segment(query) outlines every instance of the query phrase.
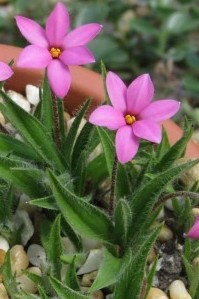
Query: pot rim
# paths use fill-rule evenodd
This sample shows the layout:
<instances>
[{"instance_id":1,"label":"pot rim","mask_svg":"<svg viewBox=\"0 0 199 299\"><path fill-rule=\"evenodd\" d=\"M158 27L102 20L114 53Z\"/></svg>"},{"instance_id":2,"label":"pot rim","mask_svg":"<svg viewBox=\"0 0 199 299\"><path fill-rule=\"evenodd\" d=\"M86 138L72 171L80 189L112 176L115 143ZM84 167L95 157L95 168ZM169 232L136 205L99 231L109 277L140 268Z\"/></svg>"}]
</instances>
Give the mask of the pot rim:
<instances>
[{"instance_id":1,"label":"pot rim","mask_svg":"<svg viewBox=\"0 0 199 299\"><path fill-rule=\"evenodd\" d=\"M78 108L86 99L92 97L92 105L91 109L102 104L105 98L103 88L103 81L101 75L84 67L78 66L69 67L71 74L72 78L72 82L70 90L68 94L64 99L65 108L69 113L74 114ZM44 70L19 68L17 68L14 62L13 66L14 74L7 82L5 86L6 89L11 89L21 93L25 93L25 86L28 84L37 85L35 86L41 85L43 78L44 74ZM18 47L8 45L0 44L0 61L8 63L13 59L16 61L22 49ZM175 143L182 137L183 131L180 127L171 120L167 120L162 123L168 135L169 140L171 144ZM189 140L185 154L185 158L199 158L199 144L196 144L193 140Z\"/></svg>"}]
</instances>

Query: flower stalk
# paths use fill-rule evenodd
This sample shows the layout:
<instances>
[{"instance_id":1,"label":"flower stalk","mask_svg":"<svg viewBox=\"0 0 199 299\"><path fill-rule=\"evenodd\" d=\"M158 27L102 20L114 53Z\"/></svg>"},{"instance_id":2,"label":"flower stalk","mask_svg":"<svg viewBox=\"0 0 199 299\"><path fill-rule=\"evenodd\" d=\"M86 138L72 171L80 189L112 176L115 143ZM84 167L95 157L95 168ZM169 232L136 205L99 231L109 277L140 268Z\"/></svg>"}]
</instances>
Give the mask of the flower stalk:
<instances>
[{"instance_id":1,"label":"flower stalk","mask_svg":"<svg viewBox=\"0 0 199 299\"><path fill-rule=\"evenodd\" d=\"M52 102L53 110L54 126L54 139L56 144L59 150L60 148L61 150L61 134L59 124L59 119L58 106L57 101L58 101L56 96L53 95L53 92L52 94Z\"/></svg>"},{"instance_id":2,"label":"flower stalk","mask_svg":"<svg viewBox=\"0 0 199 299\"><path fill-rule=\"evenodd\" d=\"M111 183L110 195L109 206L109 215L112 216L113 214L115 203L115 194L116 184L118 168L118 159L116 154L115 156L112 170Z\"/></svg>"}]
</instances>

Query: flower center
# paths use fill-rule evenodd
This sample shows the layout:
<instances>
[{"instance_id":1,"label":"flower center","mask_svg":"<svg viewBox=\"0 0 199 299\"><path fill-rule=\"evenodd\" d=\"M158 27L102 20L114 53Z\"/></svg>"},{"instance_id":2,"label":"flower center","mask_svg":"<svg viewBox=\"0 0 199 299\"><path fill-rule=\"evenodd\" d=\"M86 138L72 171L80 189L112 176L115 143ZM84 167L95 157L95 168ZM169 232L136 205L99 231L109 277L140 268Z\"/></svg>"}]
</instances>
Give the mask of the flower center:
<instances>
[{"instance_id":1,"label":"flower center","mask_svg":"<svg viewBox=\"0 0 199 299\"><path fill-rule=\"evenodd\" d=\"M129 114L128 113L125 117L126 124L130 125L134 123L136 120L135 116Z\"/></svg>"},{"instance_id":2,"label":"flower center","mask_svg":"<svg viewBox=\"0 0 199 299\"><path fill-rule=\"evenodd\" d=\"M61 50L58 48L54 48L54 47L50 49L50 52L53 58L59 58L59 57L61 54Z\"/></svg>"}]
</instances>

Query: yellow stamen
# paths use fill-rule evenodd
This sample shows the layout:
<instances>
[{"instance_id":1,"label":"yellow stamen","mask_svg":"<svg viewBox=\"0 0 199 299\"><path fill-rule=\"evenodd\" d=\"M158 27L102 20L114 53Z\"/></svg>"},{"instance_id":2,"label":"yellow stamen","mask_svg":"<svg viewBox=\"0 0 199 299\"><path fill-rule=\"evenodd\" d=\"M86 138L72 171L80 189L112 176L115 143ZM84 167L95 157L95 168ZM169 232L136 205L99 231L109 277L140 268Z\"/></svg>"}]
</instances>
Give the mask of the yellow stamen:
<instances>
[{"instance_id":1,"label":"yellow stamen","mask_svg":"<svg viewBox=\"0 0 199 299\"><path fill-rule=\"evenodd\" d=\"M59 58L59 57L61 54L61 50L58 48L52 48L51 47L50 52L53 58Z\"/></svg>"},{"instance_id":2,"label":"yellow stamen","mask_svg":"<svg viewBox=\"0 0 199 299\"><path fill-rule=\"evenodd\" d=\"M125 118L126 124L130 125L134 123L136 120L136 118L132 115L129 114L125 116Z\"/></svg>"}]
</instances>

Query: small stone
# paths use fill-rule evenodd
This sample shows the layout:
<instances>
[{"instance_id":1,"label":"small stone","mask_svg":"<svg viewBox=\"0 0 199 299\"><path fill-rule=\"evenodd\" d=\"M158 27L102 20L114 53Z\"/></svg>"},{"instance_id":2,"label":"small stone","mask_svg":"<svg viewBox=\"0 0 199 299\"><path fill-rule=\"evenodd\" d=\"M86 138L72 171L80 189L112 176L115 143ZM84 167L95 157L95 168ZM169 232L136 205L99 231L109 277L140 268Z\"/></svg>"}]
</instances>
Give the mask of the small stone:
<instances>
[{"instance_id":1,"label":"small stone","mask_svg":"<svg viewBox=\"0 0 199 299\"><path fill-rule=\"evenodd\" d=\"M3 249L6 253L9 249L9 245L8 242L4 237L0 236L0 249Z\"/></svg>"},{"instance_id":2,"label":"small stone","mask_svg":"<svg viewBox=\"0 0 199 299\"><path fill-rule=\"evenodd\" d=\"M149 290L149 292L146 298L147 299L168 299L168 296L161 290L157 288L153 287Z\"/></svg>"},{"instance_id":3,"label":"small stone","mask_svg":"<svg viewBox=\"0 0 199 299\"><path fill-rule=\"evenodd\" d=\"M62 243L64 248L64 252L68 254L75 253L76 251L75 247L72 242L71 242L69 238L65 237L62 238Z\"/></svg>"},{"instance_id":4,"label":"small stone","mask_svg":"<svg viewBox=\"0 0 199 299\"><path fill-rule=\"evenodd\" d=\"M68 127L68 122L71 118L70 114L66 112L64 112L64 124L66 131Z\"/></svg>"},{"instance_id":5,"label":"small stone","mask_svg":"<svg viewBox=\"0 0 199 299\"><path fill-rule=\"evenodd\" d=\"M182 175L181 178L183 182L186 186L190 188L192 187L194 183L199 181L199 164L197 164L191 168ZM179 163L187 162L187 158L183 158L179 160ZM189 159L189 161L194 160L196 159Z\"/></svg>"},{"instance_id":6,"label":"small stone","mask_svg":"<svg viewBox=\"0 0 199 299\"><path fill-rule=\"evenodd\" d=\"M197 257L193 259L192 263L193 267L199 267L199 257Z\"/></svg>"},{"instance_id":7,"label":"small stone","mask_svg":"<svg viewBox=\"0 0 199 299\"><path fill-rule=\"evenodd\" d=\"M172 299L192 299L190 295L187 291L184 284L181 280L176 280L172 282L169 287L170 297Z\"/></svg>"},{"instance_id":8,"label":"small stone","mask_svg":"<svg viewBox=\"0 0 199 299\"><path fill-rule=\"evenodd\" d=\"M99 269L103 256L103 250L101 249L95 249L91 250L85 262L79 270L78 269L77 275L80 275L92 272Z\"/></svg>"},{"instance_id":9,"label":"small stone","mask_svg":"<svg viewBox=\"0 0 199 299\"><path fill-rule=\"evenodd\" d=\"M97 299L104 299L104 295L102 291L101 290L97 290L99 291L96 291L92 293L91 294L92 298Z\"/></svg>"},{"instance_id":10,"label":"small stone","mask_svg":"<svg viewBox=\"0 0 199 299\"><path fill-rule=\"evenodd\" d=\"M37 244L32 244L28 247L27 254L27 255L31 264L37 267L41 267L42 268L46 263L46 255L45 251L43 247Z\"/></svg>"},{"instance_id":11,"label":"small stone","mask_svg":"<svg viewBox=\"0 0 199 299\"><path fill-rule=\"evenodd\" d=\"M8 93L7 94L15 103L26 111L29 112L31 111L30 103L24 98L24 96L19 93L18 93L14 91L10 90L6 92Z\"/></svg>"},{"instance_id":12,"label":"small stone","mask_svg":"<svg viewBox=\"0 0 199 299\"><path fill-rule=\"evenodd\" d=\"M3 299L9 299L7 292L4 285L2 284L4 283L0 283L0 298Z\"/></svg>"},{"instance_id":13,"label":"small stone","mask_svg":"<svg viewBox=\"0 0 199 299\"><path fill-rule=\"evenodd\" d=\"M170 240L173 239L173 233L169 227L165 224L164 224L158 236L158 240L162 242L165 242Z\"/></svg>"},{"instance_id":14,"label":"small stone","mask_svg":"<svg viewBox=\"0 0 199 299\"><path fill-rule=\"evenodd\" d=\"M194 216L195 217L199 217L199 208L192 208L192 212Z\"/></svg>"},{"instance_id":15,"label":"small stone","mask_svg":"<svg viewBox=\"0 0 199 299\"><path fill-rule=\"evenodd\" d=\"M29 262L28 257L23 247L24 246L19 245L15 245L15 246L11 248L10 253L11 263L12 273L14 276L15 272L17 277L21 275L22 275L23 270L27 269Z\"/></svg>"},{"instance_id":16,"label":"small stone","mask_svg":"<svg viewBox=\"0 0 199 299\"><path fill-rule=\"evenodd\" d=\"M4 126L5 124L5 119L2 113L0 111L0 124Z\"/></svg>"},{"instance_id":17,"label":"small stone","mask_svg":"<svg viewBox=\"0 0 199 299\"><path fill-rule=\"evenodd\" d=\"M18 283L17 287L19 291L22 290L28 293L32 293L33 294L37 292L37 286L31 279L26 276L26 274L22 274L22 275L16 278L16 282ZM27 269L28 272L36 275L41 277L42 275L41 270L37 267L31 267Z\"/></svg>"},{"instance_id":18,"label":"small stone","mask_svg":"<svg viewBox=\"0 0 199 299\"><path fill-rule=\"evenodd\" d=\"M118 22L118 25L117 25L119 32L124 33L122 34L128 33L131 29L132 28L131 25L132 20L136 18L134 11L132 10L128 10L122 14Z\"/></svg>"},{"instance_id":19,"label":"small stone","mask_svg":"<svg viewBox=\"0 0 199 299\"><path fill-rule=\"evenodd\" d=\"M81 286L86 287L90 287L93 283L97 275L98 271L93 271L93 272L86 274L83 275L81 282Z\"/></svg>"},{"instance_id":20,"label":"small stone","mask_svg":"<svg viewBox=\"0 0 199 299\"><path fill-rule=\"evenodd\" d=\"M147 263L150 264L154 261L156 257L156 253L154 248L152 247L149 252L149 254L147 258Z\"/></svg>"},{"instance_id":21,"label":"small stone","mask_svg":"<svg viewBox=\"0 0 199 299\"><path fill-rule=\"evenodd\" d=\"M26 95L28 102L35 106L37 106L40 101L39 92L39 88L35 86L31 85L27 84L29 85L26 85Z\"/></svg>"}]
</instances>

